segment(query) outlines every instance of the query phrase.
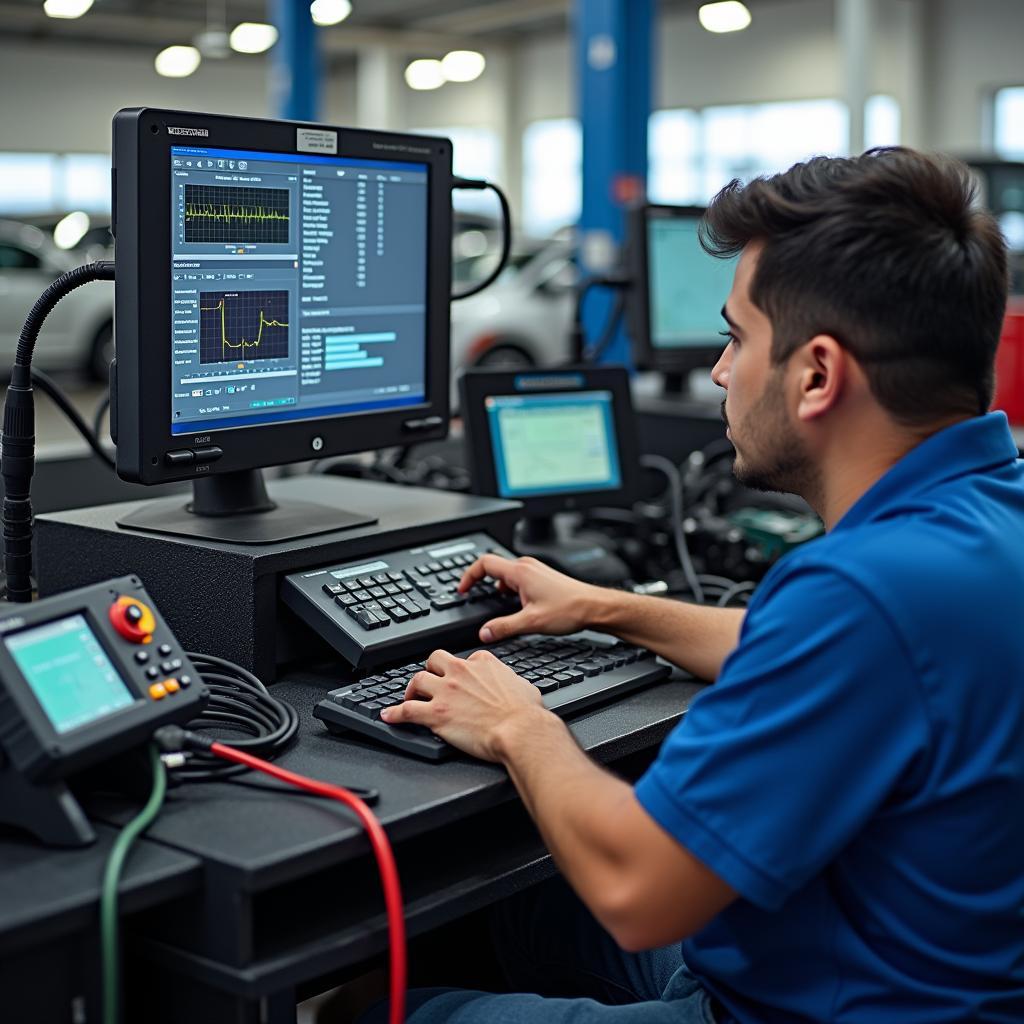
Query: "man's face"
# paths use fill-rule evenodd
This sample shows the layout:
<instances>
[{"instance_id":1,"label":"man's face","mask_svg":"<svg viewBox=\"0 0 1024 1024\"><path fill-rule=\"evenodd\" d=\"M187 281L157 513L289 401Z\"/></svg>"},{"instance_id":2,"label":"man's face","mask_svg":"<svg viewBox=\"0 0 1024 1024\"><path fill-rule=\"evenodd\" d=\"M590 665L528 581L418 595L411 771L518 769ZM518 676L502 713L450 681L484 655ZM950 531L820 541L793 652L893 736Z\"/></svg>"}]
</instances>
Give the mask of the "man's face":
<instances>
[{"instance_id":1,"label":"man's face","mask_svg":"<svg viewBox=\"0 0 1024 1024\"><path fill-rule=\"evenodd\" d=\"M729 326L729 342L712 372L712 380L726 390L726 398L722 403L722 414L728 428L727 434L736 450L734 474L740 483L757 490L805 493L818 475L789 408L786 364L773 365L771 361L772 326L766 315L751 301L749 293L761 248L759 243L751 243L744 250L738 263L731 292L722 313Z\"/></svg>"}]
</instances>

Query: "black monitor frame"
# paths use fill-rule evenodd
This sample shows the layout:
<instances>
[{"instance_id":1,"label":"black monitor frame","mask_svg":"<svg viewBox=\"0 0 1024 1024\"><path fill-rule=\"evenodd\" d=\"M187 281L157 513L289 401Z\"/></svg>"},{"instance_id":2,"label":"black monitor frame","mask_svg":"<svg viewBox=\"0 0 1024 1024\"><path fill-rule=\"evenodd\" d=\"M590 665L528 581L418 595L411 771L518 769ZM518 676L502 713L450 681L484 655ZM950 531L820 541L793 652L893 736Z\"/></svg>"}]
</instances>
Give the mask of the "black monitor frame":
<instances>
[{"instance_id":1,"label":"black monitor frame","mask_svg":"<svg viewBox=\"0 0 1024 1024\"><path fill-rule=\"evenodd\" d=\"M652 292L650 281L649 238L651 220L657 219L675 219L700 220L707 209L701 206L676 206L664 204L643 204L628 210L626 255L631 284L627 306L627 324L632 343L631 350L636 369L657 371L670 375L684 375L694 370L714 366L726 342L718 337L709 337L706 345L660 348L653 343L651 330L652 318L651 310Z\"/></svg>"},{"instance_id":2,"label":"black monitor frame","mask_svg":"<svg viewBox=\"0 0 1024 1024\"><path fill-rule=\"evenodd\" d=\"M542 519L563 512L601 506L628 506L636 499L639 479L639 448L628 373L624 367L577 366L554 369L497 371L465 370L459 380L460 397L473 494L499 497L489 418L484 404L487 397L537 395L606 390L611 393L622 485L615 489L529 497L516 496L513 500L522 502L527 520Z\"/></svg>"},{"instance_id":3,"label":"black monitor frame","mask_svg":"<svg viewBox=\"0 0 1024 1024\"><path fill-rule=\"evenodd\" d=\"M207 479L210 474L236 474L282 464L446 437L450 412L449 381L449 299L451 287L451 143L445 139L277 121L142 108L119 110L113 121L112 226L116 247L116 362L111 374L112 428L117 446L117 472L123 479L148 484ZM337 156L428 164L428 178L425 402L392 410L342 413L329 417L171 435L171 210L171 147L189 145L295 154L297 161L310 154L297 151L297 130L337 132ZM169 464L167 452L200 446L223 449L216 462Z\"/></svg>"}]
</instances>

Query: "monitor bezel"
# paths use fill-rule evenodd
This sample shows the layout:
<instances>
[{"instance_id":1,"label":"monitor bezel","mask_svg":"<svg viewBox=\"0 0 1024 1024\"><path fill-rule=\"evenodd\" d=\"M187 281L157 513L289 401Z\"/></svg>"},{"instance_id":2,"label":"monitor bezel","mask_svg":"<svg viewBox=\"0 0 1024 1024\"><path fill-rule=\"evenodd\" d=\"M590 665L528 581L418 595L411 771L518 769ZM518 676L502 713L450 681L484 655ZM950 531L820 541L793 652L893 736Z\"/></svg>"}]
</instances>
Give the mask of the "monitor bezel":
<instances>
[{"instance_id":1,"label":"monitor bezel","mask_svg":"<svg viewBox=\"0 0 1024 1024\"><path fill-rule=\"evenodd\" d=\"M459 378L460 406L471 477L471 489L474 494L499 497L489 420L484 401L490 397L606 391L611 393L622 485L615 489L507 499L522 502L526 518L543 518L562 512L598 507L627 507L637 498L639 478L639 445L628 372L623 366L572 366L546 369L496 371L481 369L464 370ZM576 377L580 382L578 386L516 387L516 380L557 381Z\"/></svg>"},{"instance_id":2,"label":"monitor bezel","mask_svg":"<svg viewBox=\"0 0 1024 1024\"><path fill-rule=\"evenodd\" d=\"M666 348L659 348L653 344L651 333L651 301L649 241L651 219L677 219L700 220L706 212L706 207L648 203L631 208L627 216L627 257L632 285L627 306L627 321L634 365L638 370L662 372L668 374L681 374L715 365L726 342L710 339L706 345Z\"/></svg>"},{"instance_id":3,"label":"monitor bezel","mask_svg":"<svg viewBox=\"0 0 1024 1024\"><path fill-rule=\"evenodd\" d=\"M254 469L446 437L450 415L449 374L449 309L451 285L451 143L448 139L293 122L143 108L120 110L113 120L112 229L115 239L115 367L111 374L112 433L116 433L118 475L125 479L148 484L197 479L201 476ZM296 152L298 130L337 132L337 157L423 163L428 166L425 401L396 409L340 413L330 417L217 429L171 434L171 147L189 146L295 154L297 161L310 154ZM216 446L224 452L216 462L171 465L165 460L169 451Z\"/></svg>"}]
</instances>

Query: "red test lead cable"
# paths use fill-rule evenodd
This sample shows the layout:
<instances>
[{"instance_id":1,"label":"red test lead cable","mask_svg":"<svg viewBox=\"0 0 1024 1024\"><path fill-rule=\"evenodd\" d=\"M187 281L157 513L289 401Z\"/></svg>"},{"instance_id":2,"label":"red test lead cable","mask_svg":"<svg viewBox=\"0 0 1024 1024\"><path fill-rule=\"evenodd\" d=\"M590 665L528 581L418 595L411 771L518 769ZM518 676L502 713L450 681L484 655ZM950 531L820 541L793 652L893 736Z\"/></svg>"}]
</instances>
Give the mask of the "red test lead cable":
<instances>
[{"instance_id":1,"label":"red test lead cable","mask_svg":"<svg viewBox=\"0 0 1024 1024\"><path fill-rule=\"evenodd\" d=\"M271 776L298 788L339 801L353 811L359 818L370 840L382 880L390 937L390 993L389 1024L402 1024L405 1014L407 968L405 930L399 877L393 853L385 831L376 817L364 802L346 789L306 777L281 768L219 742L209 744L200 738L202 748L221 758L238 763Z\"/></svg>"}]
</instances>

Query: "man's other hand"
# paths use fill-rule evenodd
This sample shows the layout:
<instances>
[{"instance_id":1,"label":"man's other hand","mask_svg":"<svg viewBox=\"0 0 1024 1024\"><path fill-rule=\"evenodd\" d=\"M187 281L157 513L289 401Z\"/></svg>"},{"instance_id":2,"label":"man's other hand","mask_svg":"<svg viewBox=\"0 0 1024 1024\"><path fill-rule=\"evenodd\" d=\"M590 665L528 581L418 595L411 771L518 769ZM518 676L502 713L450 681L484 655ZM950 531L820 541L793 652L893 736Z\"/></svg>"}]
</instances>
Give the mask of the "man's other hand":
<instances>
[{"instance_id":1,"label":"man's other hand","mask_svg":"<svg viewBox=\"0 0 1024 1024\"><path fill-rule=\"evenodd\" d=\"M425 671L418 672L410 680L403 703L383 710L380 717L389 724L416 724L425 726L450 743L473 756L490 761L501 761L504 755L502 740L503 726L507 732L523 717L538 713L546 715L539 690L487 651L476 651L466 661L439 649L432 653L425 664Z\"/></svg>"},{"instance_id":2,"label":"man's other hand","mask_svg":"<svg viewBox=\"0 0 1024 1024\"><path fill-rule=\"evenodd\" d=\"M559 635L575 632L593 621L594 609L604 592L600 588L569 578L532 557L509 560L496 555L488 554L477 559L465 572L459 585L459 592L463 593L487 576L495 580L500 588L517 594L523 607L516 613L490 620L481 627L480 638L483 643L494 643L516 635L532 632Z\"/></svg>"}]
</instances>

